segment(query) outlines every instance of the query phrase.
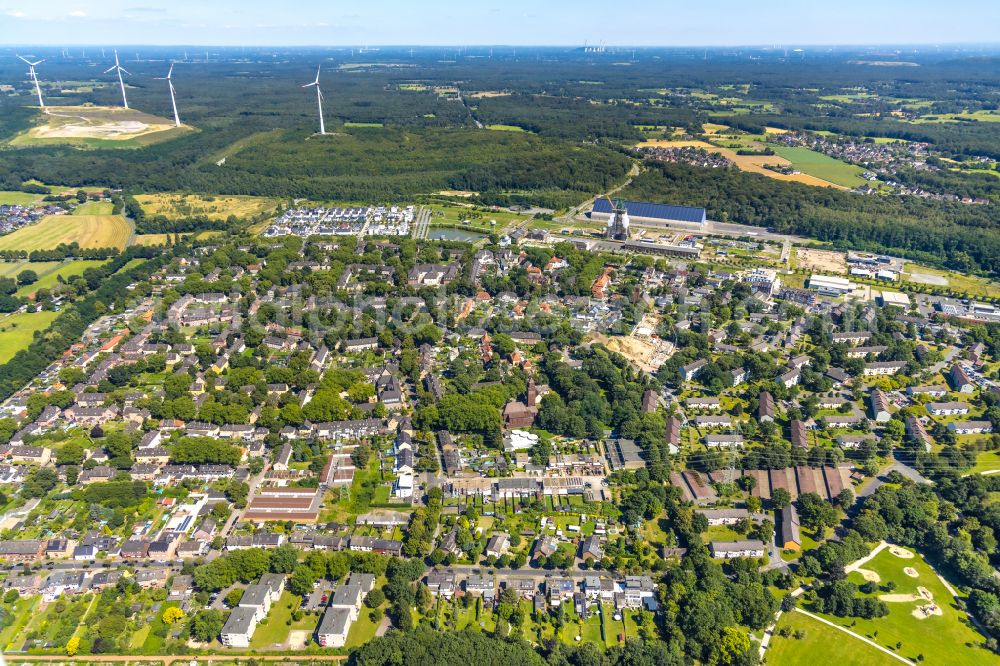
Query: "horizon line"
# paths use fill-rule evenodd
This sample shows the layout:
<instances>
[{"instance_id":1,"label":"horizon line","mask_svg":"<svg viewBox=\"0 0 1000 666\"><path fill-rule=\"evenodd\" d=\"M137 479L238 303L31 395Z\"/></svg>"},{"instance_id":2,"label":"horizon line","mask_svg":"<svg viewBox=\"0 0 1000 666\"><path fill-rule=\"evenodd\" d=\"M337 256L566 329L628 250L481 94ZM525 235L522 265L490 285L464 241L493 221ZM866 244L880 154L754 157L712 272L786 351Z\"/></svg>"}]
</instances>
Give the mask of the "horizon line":
<instances>
[{"instance_id":1,"label":"horizon line","mask_svg":"<svg viewBox=\"0 0 1000 666\"><path fill-rule=\"evenodd\" d=\"M543 49L569 48L646 49L668 50L748 48L774 50L789 48L904 48L983 47L1000 48L1000 41L987 42L977 41L955 41L951 42L885 42L775 43L692 44L686 45L558 43L540 44L464 43L418 44L414 43L374 44L306 44L172 43L57 42L22 42L0 43L0 48L37 47L69 48L110 46L115 45L121 48L153 47L158 48L237 48L332 49L359 49L363 50L409 48L431 49L440 48L526 48Z\"/></svg>"}]
</instances>

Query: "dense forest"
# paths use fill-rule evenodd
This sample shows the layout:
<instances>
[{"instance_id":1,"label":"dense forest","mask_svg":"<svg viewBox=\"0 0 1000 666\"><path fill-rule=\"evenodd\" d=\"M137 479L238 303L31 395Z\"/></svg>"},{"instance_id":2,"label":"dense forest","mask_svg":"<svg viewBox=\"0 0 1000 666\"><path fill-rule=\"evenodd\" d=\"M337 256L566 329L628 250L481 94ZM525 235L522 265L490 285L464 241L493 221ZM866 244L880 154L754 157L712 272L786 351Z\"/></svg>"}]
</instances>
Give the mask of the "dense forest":
<instances>
[{"instance_id":1,"label":"dense forest","mask_svg":"<svg viewBox=\"0 0 1000 666\"><path fill-rule=\"evenodd\" d=\"M646 135L676 127L696 135L708 121L758 133L764 126L832 131L852 136L891 137L927 142L943 158L1000 157L1000 123L976 121L916 122L898 115L900 104L935 114L1000 109L1000 58L992 51L904 51L894 56L907 66L864 66L865 53L845 48L790 54L772 48L746 51L662 49L593 53L571 48L506 49L465 55L453 49L384 50L364 54L345 49L220 50L197 62L170 48L148 48L128 62L131 105L148 113L170 115L169 97L156 78L167 60L177 60L174 78L182 118L198 131L134 151L50 146L23 148L0 147L0 189L19 189L30 179L83 186L121 187L132 193L177 190L225 194L251 194L363 202L407 201L445 189L478 191L480 204L532 204L564 210L622 181L630 163L625 150ZM747 174L660 167L661 173L639 177L629 195L708 207L711 215L811 236L843 246L888 249L960 269L998 272L995 208L886 197L863 197L783 183ZM40 77L49 105L117 105L119 94L95 57L49 56ZM0 60L0 81L15 83L13 92L0 94L0 142L13 137L36 122L21 66ZM995 174L965 171L902 172L903 182L967 196L996 196ZM316 118L311 96L299 86L312 78L317 62L323 65L328 136L315 136ZM163 226L151 219L145 228L172 232L209 227L203 220ZM65 86L59 82L84 80L89 85Z\"/></svg>"}]
</instances>

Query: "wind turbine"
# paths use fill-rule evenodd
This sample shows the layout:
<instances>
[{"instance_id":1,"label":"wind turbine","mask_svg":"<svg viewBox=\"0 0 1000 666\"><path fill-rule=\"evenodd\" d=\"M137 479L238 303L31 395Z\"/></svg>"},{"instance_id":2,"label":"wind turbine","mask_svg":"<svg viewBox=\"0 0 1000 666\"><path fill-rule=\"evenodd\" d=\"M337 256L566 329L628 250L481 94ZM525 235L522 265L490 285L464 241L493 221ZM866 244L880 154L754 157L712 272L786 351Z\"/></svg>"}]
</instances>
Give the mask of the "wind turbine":
<instances>
[{"instance_id":1,"label":"wind turbine","mask_svg":"<svg viewBox=\"0 0 1000 666\"><path fill-rule=\"evenodd\" d=\"M32 62L25 58L18 55L17 57L27 64L29 65L29 74L34 84L39 103L39 107L44 109L44 104L38 79L35 71L35 67L45 61L41 60L34 62Z\"/></svg>"},{"instance_id":2,"label":"wind turbine","mask_svg":"<svg viewBox=\"0 0 1000 666\"><path fill-rule=\"evenodd\" d=\"M156 80L167 80L173 109L175 122L175 126L180 127L181 123L179 119L175 97L175 91L172 82L172 76L173 64L171 64L166 77L157 77Z\"/></svg>"},{"instance_id":3,"label":"wind turbine","mask_svg":"<svg viewBox=\"0 0 1000 666\"><path fill-rule=\"evenodd\" d=\"M312 87L316 87L318 105L320 130L319 134L324 135L326 134L325 129L322 104L323 96L320 87L320 72L321 66L318 66L315 80L313 82L303 85L302 88Z\"/></svg>"},{"instance_id":4,"label":"wind turbine","mask_svg":"<svg viewBox=\"0 0 1000 666\"><path fill-rule=\"evenodd\" d=\"M122 72L129 75L129 72L120 66L116 48L114 51L115 57L115 65L104 72L105 73L116 71L118 77L123 98L123 104L125 109L129 108L128 106L125 88L122 76Z\"/></svg>"}]
</instances>

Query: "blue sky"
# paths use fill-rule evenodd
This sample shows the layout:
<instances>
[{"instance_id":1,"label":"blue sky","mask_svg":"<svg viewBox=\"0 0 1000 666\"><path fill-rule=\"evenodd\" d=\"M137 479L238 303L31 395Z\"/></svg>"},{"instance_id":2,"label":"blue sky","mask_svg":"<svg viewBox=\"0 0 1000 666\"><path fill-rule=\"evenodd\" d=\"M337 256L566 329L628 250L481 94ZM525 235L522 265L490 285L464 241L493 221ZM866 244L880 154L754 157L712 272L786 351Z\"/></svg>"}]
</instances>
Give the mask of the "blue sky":
<instances>
[{"instance_id":1,"label":"blue sky","mask_svg":"<svg viewBox=\"0 0 1000 666\"><path fill-rule=\"evenodd\" d=\"M707 3L684 0L298 0L175 0L169 3L141 0L0 0L0 44L102 45L123 44L290 45L472 45L476 44L559 45L605 42L610 45L688 46L693 45L848 44L936 44L997 42L1000 23L1000 0L823 0L715 0Z\"/></svg>"}]
</instances>

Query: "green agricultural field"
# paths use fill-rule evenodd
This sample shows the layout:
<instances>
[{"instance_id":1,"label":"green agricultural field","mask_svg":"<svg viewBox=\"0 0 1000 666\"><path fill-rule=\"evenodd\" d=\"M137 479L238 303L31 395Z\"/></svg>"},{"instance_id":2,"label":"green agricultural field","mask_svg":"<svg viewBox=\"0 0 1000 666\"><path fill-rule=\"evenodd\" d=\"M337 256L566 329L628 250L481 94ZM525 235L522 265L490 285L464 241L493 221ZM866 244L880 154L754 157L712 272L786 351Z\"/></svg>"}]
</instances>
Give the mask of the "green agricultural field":
<instances>
[{"instance_id":1,"label":"green agricultural field","mask_svg":"<svg viewBox=\"0 0 1000 666\"><path fill-rule=\"evenodd\" d=\"M774 149L776 154L792 163L793 167L802 172L841 186L851 188L858 187L866 182L860 177L864 170L860 167L842 162L826 155L803 147L788 147L776 146Z\"/></svg>"},{"instance_id":2,"label":"green agricultural field","mask_svg":"<svg viewBox=\"0 0 1000 666\"><path fill-rule=\"evenodd\" d=\"M366 128L379 128L384 127L384 123L378 122L354 122L348 121L344 123L343 127Z\"/></svg>"},{"instance_id":3,"label":"green agricultural field","mask_svg":"<svg viewBox=\"0 0 1000 666\"><path fill-rule=\"evenodd\" d=\"M890 592L880 589L872 595L883 599L888 604L889 614L879 619L843 618L823 614L825 619L868 638L910 660L915 660L922 654L927 663L978 666L1000 663L1000 656L992 655L982 648L985 638L972 627L967 614L959 609L951 592L919 554L911 558L902 558L895 555L887 548L862 567L866 570L876 572L881 586L892 580L896 587ZM923 616L918 609L933 603L941 613ZM860 586L866 581L859 572L852 572L848 579ZM923 588L932 595L933 602L921 597L919 588ZM917 574L915 578L905 573L905 568L913 568Z\"/></svg>"},{"instance_id":4,"label":"green agricultural field","mask_svg":"<svg viewBox=\"0 0 1000 666\"><path fill-rule=\"evenodd\" d=\"M79 205L73 212L72 215L112 215L114 206L110 202L94 201L90 201Z\"/></svg>"},{"instance_id":5,"label":"green agricultural field","mask_svg":"<svg viewBox=\"0 0 1000 666\"><path fill-rule=\"evenodd\" d=\"M75 275L80 275L89 268L95 268L107 263L107 260L74 260L65 262L40 262L20 264L22 270L26 268L35 271L39 278L35 283L21 287L15 294L20 297L25 297L33 294L39 289L50 289L58 285L60 276L64 281Z\"/></svg>"},{"instance_id":6,"label":"green agricultural field","mask_svg":"<svg viewBox=\"0 0 1000 666\"><path fill-rule=\"evenodd\" d=\"M910 122L916 123L937 123L960 122L1000 122L1000 113L986 110L980 110L972 112L967 112L944 114L935 114L925 115Z\"/></svg>"},{"instance_id":7,"label":"green agricultural field","mask_svg":"<svg viewBox=\"0 0 1000 666\"><path fill-rule=\"evenodd\" d=\"M17 352L28 347L37 331L46 329L59 314L55 312L43 311L35 313L22 313L10 314L0 317L0 363L4 363L11 359Z\"/></svg>"},{"instance_id":8,"label":"green agricultural field","mask_svg":"<svg viewBox=\"0 0 1000 666\"><path fill-rule=\"evenodd\" d=\"M766 652L767 663L772 666L795 666L812 663L841 663L853 666L887 666L900 663L897 660L867 644L801 613L792 612L783 614ZM788 637L781 637L778 632L785 629L792 632ZM801 632L801 638L794 638L796 632Z\"/></svg>"},{"instance_id":9,"label":"green agricultural field","mask_svg":"<svg viewBox=\"0 0 1000 666\"><path fill-rule=\"evenodd\" d=\"M521 132L528 132L524 128L517 126L513 125L495 124L486 125L486 129L498 131Z\"/></svg>"},{"instance_id":10,"label":"green agricultural field","mask_svg":"<svg viewBox=\"0 0 1000 666\"><path fill-rule=\"evenodd\" d=\"M25 192L9 191L0 191L0 205L25 205L35 203L40 201L44 195L34 194Z\"/></svg>"},{"instance_id":11,"label":"green agricultural field","mask_svg":"<svg viewBox=\"0 0 1000 666\"><path fill-rule=\"evenodd\" d=\"M0 262L0 278L6 277L15 278L22 271L28 269L35 271L39 276L59 267L62 263L57 261L47 262L37 262L20 261L16 262Z\"/></svg>"},{"instance_id":12,"label":"green agricultural field","mask_svg":"<svg viewBox=\"0 0 1000 666\"><path fill-rule=\"evenodd\" d=\"M116 215L58 215L44 218L36 224L21 228L10 234L0 237L0 250L20 250L31 251L41 249L53 249L59 245L76 242L83 248L116 247L123 250L132 234L132 225L124 217Z\"/></svg>"}]
</instances>

